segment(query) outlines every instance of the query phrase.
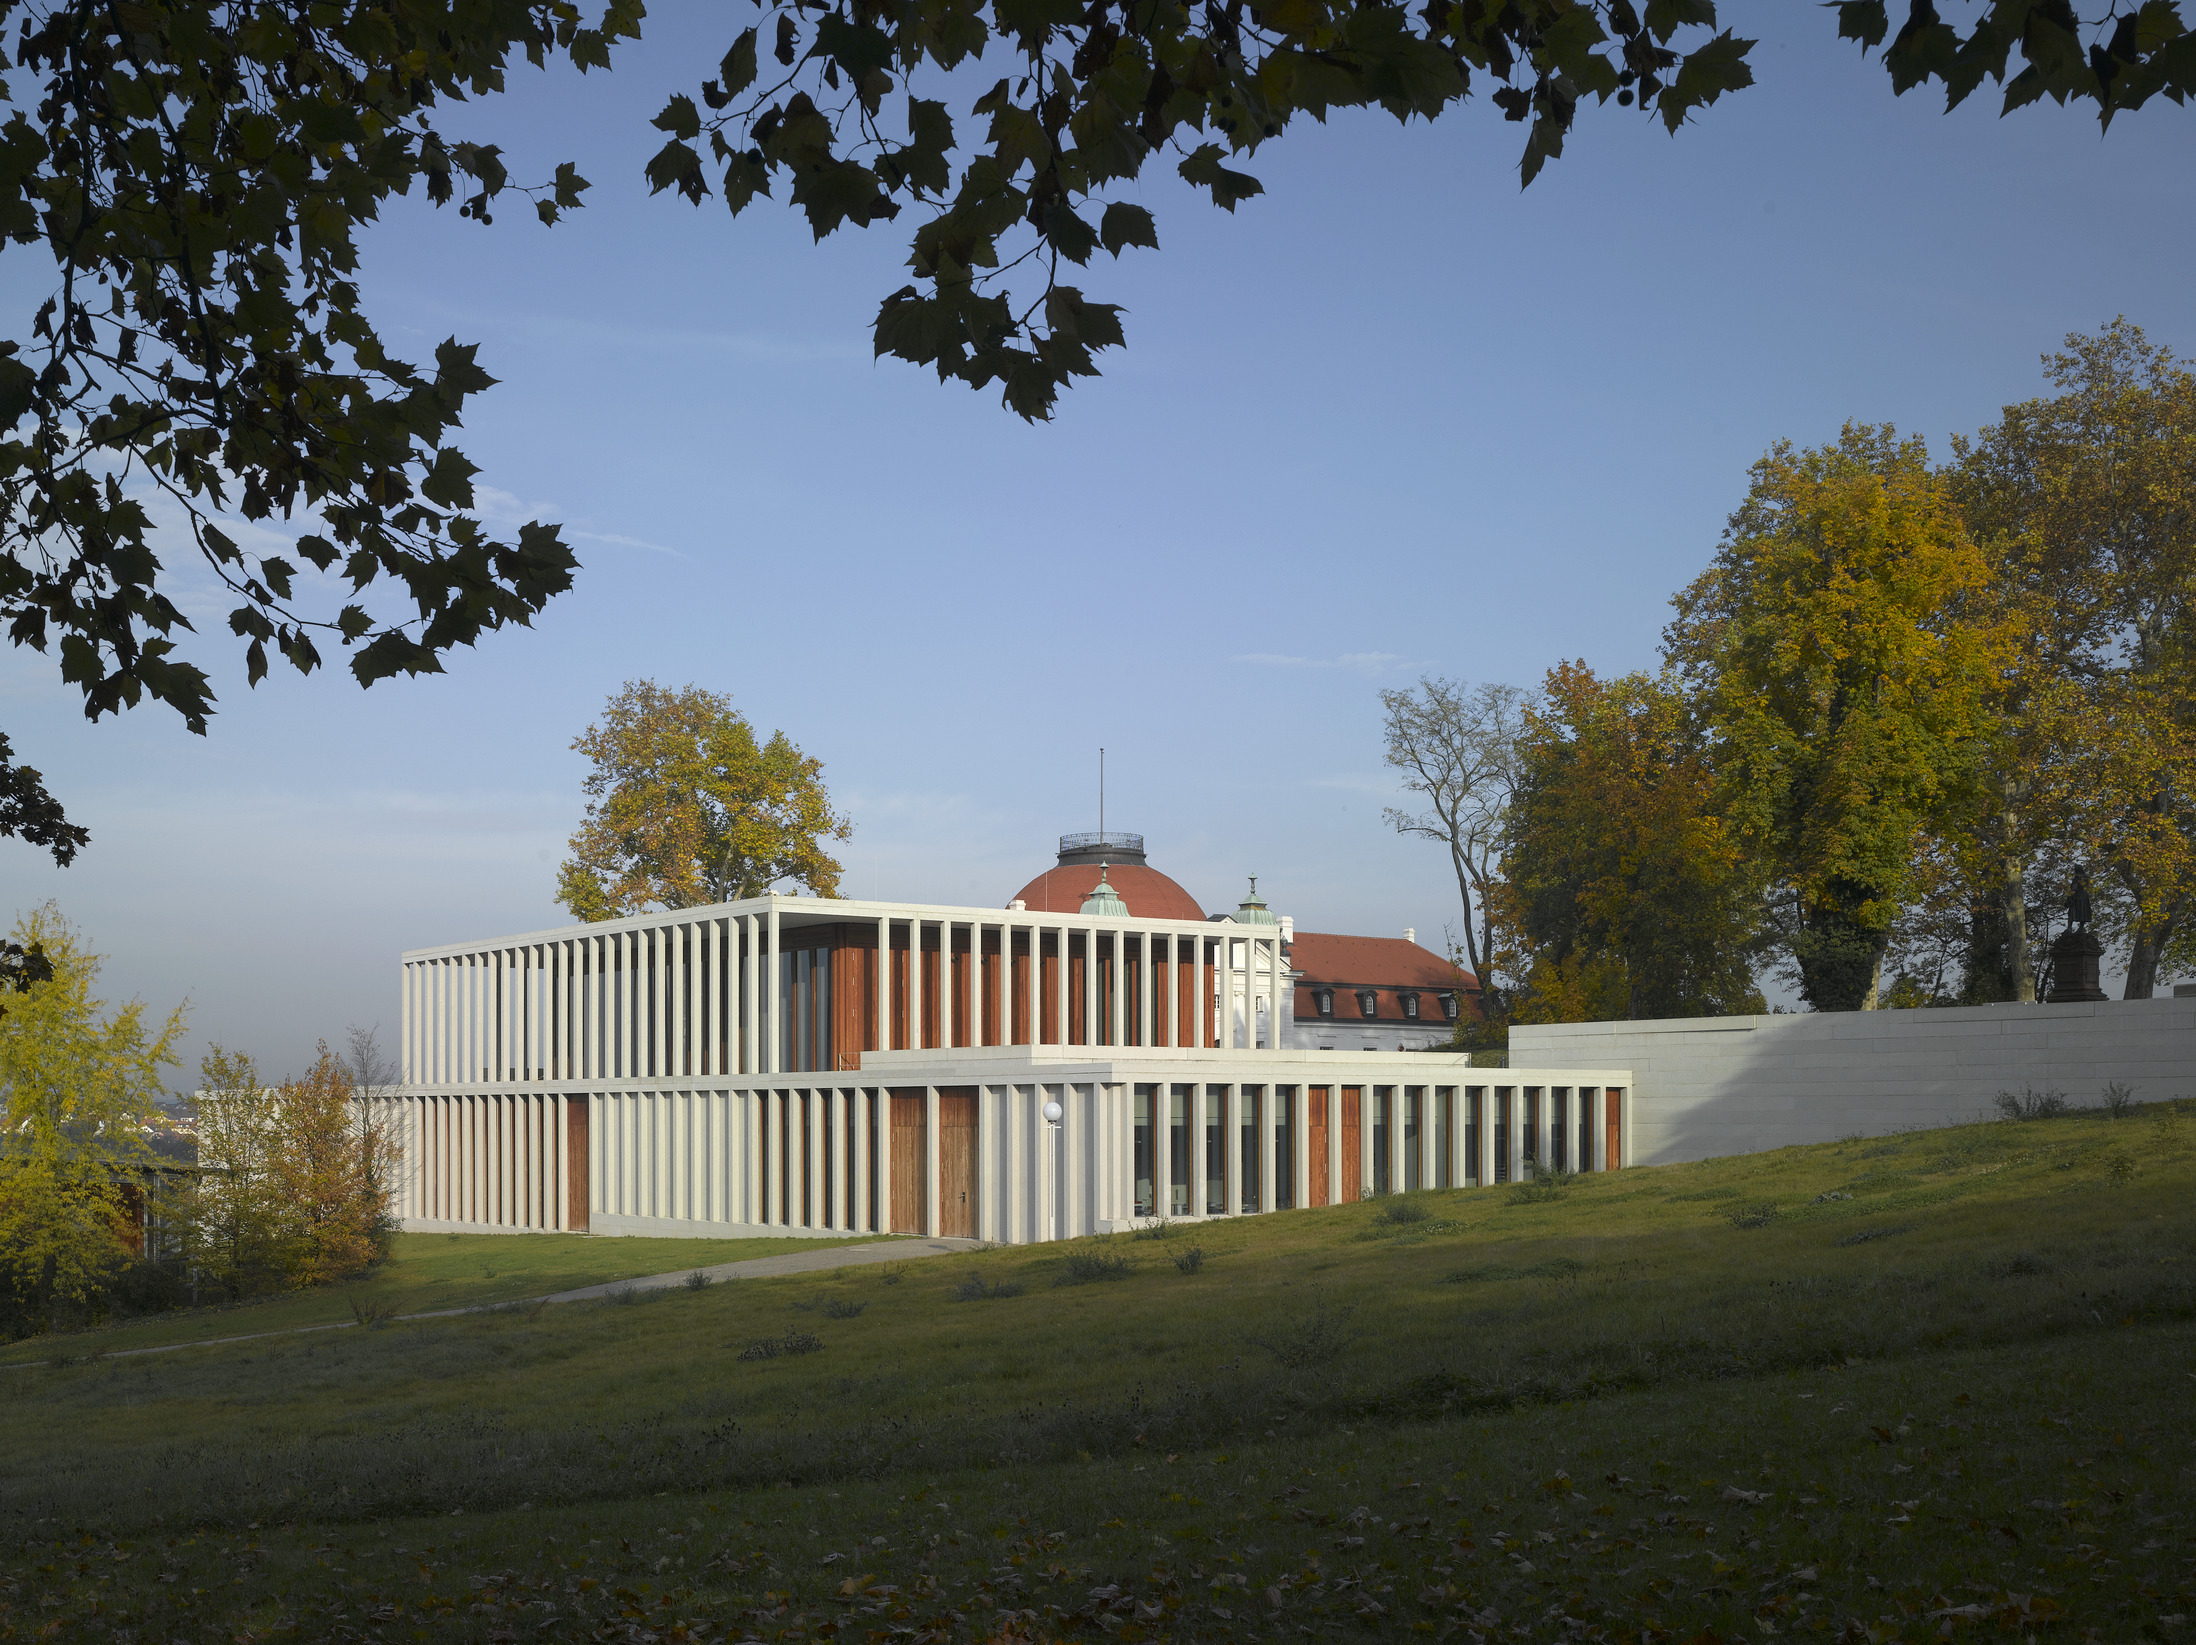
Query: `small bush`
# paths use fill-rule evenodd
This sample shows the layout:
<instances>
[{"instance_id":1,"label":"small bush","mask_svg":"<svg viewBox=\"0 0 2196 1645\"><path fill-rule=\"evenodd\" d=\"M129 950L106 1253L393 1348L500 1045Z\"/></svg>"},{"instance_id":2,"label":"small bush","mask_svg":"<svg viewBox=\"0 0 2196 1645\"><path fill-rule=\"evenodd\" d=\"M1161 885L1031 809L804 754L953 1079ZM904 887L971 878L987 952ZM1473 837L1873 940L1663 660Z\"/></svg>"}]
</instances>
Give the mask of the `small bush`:
<instances>
[{"instance_id":1,"label":"small bush","mask_svg":"<svg viewBox=\"0 0 2196 1645\"><path fill-rule=\"evenodd\" d=\"M688 1273L683 1283L687 1289L697 1291L707 1288L712 1282L713 1276L699 1269Z\"/></svg>"},{"instance_id":2,"label":"small bush","mask_svg":"<svg viewBox=\"0 0 2196 1645\"><path fill-rule=\"evenodd\" d=\"M2115 1151L2107 1161L2106 1173L2109 1180L2116 1184L2123 1184L2133 1179L2138 1169L2132 1157L2125 1153Z\"/></svg>"},{"instance_id":3,"label":"small bush","mask_svg":"<svg viewBox=\"0 0 2196 1645\"><path fill-rule=\"evenodd\" d=\"M824 1300L821 1311L829 1318L839 1320L857 1318L867 1306L866 1302L835 1298Z\"/></svg>"},{"instance_id":4,"label":"small bush","mask_svg":"<svg viewBox=\"0 0 2196 1645\"><path fill-rule=\"evenodd\" d=\"M1724 1214L1734 1227L1745 1229L1753 1229L1767 1226L1776 1220L1779 1214L1779 1207L1774 1202L1760 1202L1749 1206L1735 1207Z\"/></svg>"},{"instance_id":5,"label":"small bush","mask_svg":"<svg viewBox=\"0 0 2196 1645\"><path fill-rule=\"evenodd\" d=\"M1572 1173L1560 1172L1538 1164L1528 1164L1529 1178L1512 1184L1510 1196L1511 1203L1548 1203L1559 1199L1562 1190L1575 1179Z\"/></svg>"},{"instance_id":6,"label":"small bush","mask_svg":"<svg viewBox=\"0 0 2196 1645\"><path fill-rule=\"evenodd\" d=\"M1271 1333L1253 1334L1249 1341L1267 1351L1283 1368L1296 1369L1325 1363L1340 1354L1357 1340L1358 1333L1349 1329L1351 1307L1331 1308L1323 1296L1317 1300L1311 1313Z\"/></svg>"},{"instance_id":7,"label":"small bush","mask_svg":"<svg viewBox=\"0 0 2196 1645\"><path fill-rule=\"evenodd\" d=\"M2134 1089L2131 1085L2115 1081L2103 1085L2100 1095L2100 1105L2108 1116L2116 1120L2130 1114L2137 1106Z\"/></svg>"},{"instance_id":8,"label":"small bush","mask_svg":"<svg viewBox=\"0 0 2196 1645\"><path fill-rule=\"evenodd\" d=\"M2028 1121L2062 1115L2069 1110L2064 1092L2036 1090L2033 1086L2024 1086L2019 1092L2001 1091L1996 1094L1995 1105L2001 1117L2013 1121Z\"/></svg>"},{"instance_id":9,"label":"small bush","mask_svg":"<svg viewBox=\"0 0 2196 1645\"><path fill-rule=\"evenodd\" d=\"M1173 1231L1172 1219L1162 1218L1156 1222L1138 1227L1132 1231L1131 1237L1136 1240L1167 1240Z\"/></svg>"},{"instance_id":10,"label":"small bush","mask_svg":"<svg viewBox=\"0 0 2196 1645\"><path fill-rule=\"evenodd\" d=\"M355 1323L362 1327L377 1328L395 1317L399 1306L394 1300L376 1301L353 1295L347 1298Z\"/></svg>"},{"instance_id":11,"label":"small bush","mask_svg":"<svg viewBox=\"0 0 2196 1645\"><path fill-rule=\"evenodd\" d=\"M1024 1287L1014 1280L1003 1280L987 1283L980 1273L972 1272L953 1289L956 1299L962 1301L1008 1298L1023 1295Z\"/></svg>"},{"instance_id":12,"label":"small bush","mask_svg":"<svg viewBox=\"0 0 2196 1645\"><path fill-rule=\"evenodd\" d=\"M1375 1220L1395 1225L1410 1225L1425 1222L1431 1217L1431 1210L1421 1199L1403 1195L1385 1197Z\"/></svg>"},{"instance_id":13,"label":"small bush","mask_svg":"<svg viewBox=\"0 0 2196 1645\"><path fill-rule=\"evenodd\" d=\"M811 1333L790 1330L782 1337L759 1340L750 1344L735 1356L738 1361L749 1362L810 1353L820 1350L823 1345L820 1339Z\"/></svg>"},{"instance_id":14,"label":"small bush","mask_svg":"<svg viewBox=\"0 0 2196 1645\"><path fill-rule=\"evenodd\" d=\"M1055 1277L1055 1285L1081 1284L1125 1278L1132 1268L1132 1263L1128 1255L1099 1248L1067 1252L1061 1272Z\"/></svg>"},{"instance_id":15,"label":"small bush","mask_svg":"<svg viewBox=\"0 0 2196 1645\"><path fill-rule=\"evenodd\" d=\"M1184 1274L1194 1274L1200 1271L1205 1261L1205 1254L1200 1246L1194 1245L1173 1254L1174 1264L1178 1271Z\"/></svg>"},{"instance_id":16,"label":"small bush","mask_svg":"<svg viewBox=\"0 0 2196 1645\"><path fill-rule=\"evenodd\" d=\"M879 1276L880 1282L886 1285L898 1285L905 1276L905 1263L893 1262L883 1265Z\"/></svg>"}]
</instances>

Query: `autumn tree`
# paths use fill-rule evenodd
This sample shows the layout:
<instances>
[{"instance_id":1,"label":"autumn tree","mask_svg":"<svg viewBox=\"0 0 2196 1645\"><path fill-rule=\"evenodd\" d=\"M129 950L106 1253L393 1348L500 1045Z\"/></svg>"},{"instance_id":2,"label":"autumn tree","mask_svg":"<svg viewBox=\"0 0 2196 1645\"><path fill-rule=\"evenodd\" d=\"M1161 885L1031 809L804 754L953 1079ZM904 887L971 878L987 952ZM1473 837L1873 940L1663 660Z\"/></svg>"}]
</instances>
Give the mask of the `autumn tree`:
<instances>
[{"instance_id":1,"label":"autumn tree","mask_svg":"<svg viewBox=\"0 0 2196 1645\"><path fill-rule=\"evenodd\" d=\"M1878 1005L1882 964L1896 920L1913 895L1921 834L1966 797L1978 741L1986 731L1983 696L2000 657L1995 632L1963 615L1989 571L1920 440L1900 440L1889 426L1848 425L1837 444L1804 451L1782 442L1753 467L1751 493L1733 517L1712 566L1681 594L1664 642L1688 689L1700 693L1724 785L1723 812L1785 893L1786 940L1804 998L1820 1010L1870 1009Z\"/></svg>"},{"instance_id":2,"label":"autumn tree","mask_svg":"<svg viewBox=\"0 0 2196 1645\"><path fill-rule=\"evenodd\" d=\"M729 697L691 686L674 693L645 680L628 682L608 703L600 720L570 745L593 763L583 786L589 800L584 821L568 842L571 855L561 867L558 899L580 920L604 920L656 908L677 909L759 896L787 880L820 898L837 896L841 865L824 850L823 841L849 839L852 824L832 810L819 761L805 755L780 731L763 744Z\"/></svg>"},{"instance_id":3,"label":"autumn tree","mask_svg":"<svg viewBox=\"0 0 2196 1645\"><path fill-rule=\"evenodd\" d=\"M2067 835L2095 862L2097 884L2127 945L2127 998L2148 998L2196 909L2196 375L2123 318L2093 336L2074 334L2044 364L2057 394L2005 408L2000 420L1957 449L1957 481L1966 515L1996 561L1997 580L2018 612L2025 657L2022 697L2007 716L2021 749L2008 766L1999 833L2035 842ZM2009 853L2000 883L2016 886L2020 862Z\"/></svg>"},{"instance_id":4,"label":"autumn tree","mask_svg":"<svg viewBox=\"0 0 2196 1645\"><path fill-rule=\"evenodd\" d=\"M1501 839L1515 786L1525 694L1516 687L1495 683L1476 685L1427 675L1411 690L1382 690L1386 764L1400 774L1403 789L1420 797L1424 809L1384 808L1383 817L1397 832L1434 841L1447 851L1461 901L1465 963L1479 983L1482 1013L1502 1016L1502 994L1495 980L1495 939L1490 898L1499 873Z\"/></svg>"},{"instance_id":5,"label":"autumn tree","mask_svg":"<svg viewBox=\"0 0 2196 1645\"><path fill-rule=\"evenodd\" d=\"M342 1061L321 1041L314 1062L303 1076L283 1081L274 1094L278 1143L268 1157L268 1180L286 1208L285 1260L291 1282L302 1287L339 1281L360 1274L380 1256L390 1207L386 1182L377 1181L371 1149L358 1130L353 1082Z\"/></svg>"},{"instance_id":6,"label":"autumn tree","mask_svg":"<svg viewBox=\"0 0 2196 1645\"><path fill-rule=\"evenodd\" d=\"M1762 876L1719 810L1712 742L1699 707L1671 678L1637 673L1605 682L1579 662L1552 669L1539 698L1525 709L1516 790L1502 837L1503 891L1526 960L1514 1013L1517 1021L1677 1017L1759 1012L1766 1008L1752 976L1764 934Z\"/></svg>"},{"instance_id":7,"label":"autumn tree","mask_svg":"<svg viewBox=\"0 0 2196 1645\"><path fill-rule=\"evenodd\" d=\"M9 1312L18 1327L42 1327L96 1308L105 1287L131 1255L131 1223L160 1161L150 1139L165 1123L156 1104L185 1024L181 1007L154 1023L140 1001L110 1008L92 992L102 963L51 903L20 918L10 940L45 957L52 974L10 998L0 1022L0 1102L5 1108L5 1135L0 1137L0 1275Z\"/></svg>"}]
</instances>

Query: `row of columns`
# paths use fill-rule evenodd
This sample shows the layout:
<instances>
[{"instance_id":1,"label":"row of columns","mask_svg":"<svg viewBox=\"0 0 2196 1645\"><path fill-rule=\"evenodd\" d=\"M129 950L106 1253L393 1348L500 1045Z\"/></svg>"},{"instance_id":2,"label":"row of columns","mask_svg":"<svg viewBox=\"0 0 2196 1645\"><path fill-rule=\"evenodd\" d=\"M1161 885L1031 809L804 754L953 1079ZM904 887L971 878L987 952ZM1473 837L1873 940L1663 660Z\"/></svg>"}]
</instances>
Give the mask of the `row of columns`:
<instances>
[{"instance_id":1,"label":"row of columns","mask_svg":"<svg viewBox=\"0 0 2196 1645\"><path fill-rule=\"evenodd\" d=\"M565 1096L533 1093L423 1095L386 1104L394 1179L399 1185L391 1212L399 1217L551 1231L568 1228L570 1166Z\"/></svg>"}]
</instances>

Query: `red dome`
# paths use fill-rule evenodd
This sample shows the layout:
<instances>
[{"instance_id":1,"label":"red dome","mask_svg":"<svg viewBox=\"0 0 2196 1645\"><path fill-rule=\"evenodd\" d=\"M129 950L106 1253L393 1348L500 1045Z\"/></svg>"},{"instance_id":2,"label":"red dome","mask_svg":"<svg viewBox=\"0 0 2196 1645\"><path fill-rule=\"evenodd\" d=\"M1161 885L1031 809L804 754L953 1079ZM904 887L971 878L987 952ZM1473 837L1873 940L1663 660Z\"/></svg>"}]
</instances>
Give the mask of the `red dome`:
<instances>
[{"instance_id":1,"label":"red dome","mask_svg":"<svg viewBox=\"0 0 2196 1645\"><path fill-rule=\"evenodd\" d=\"M1133 917L1160 920L1204 921L1204 914L1188 893L1169 877L1144 865L1114 864L1105 870L1108 881ZM1089 863L1055 867L1033 880L1016 895L1030 911L1052 913L1077 913L1099 880L1101 864Z\"/></svg>"}]
</instances>

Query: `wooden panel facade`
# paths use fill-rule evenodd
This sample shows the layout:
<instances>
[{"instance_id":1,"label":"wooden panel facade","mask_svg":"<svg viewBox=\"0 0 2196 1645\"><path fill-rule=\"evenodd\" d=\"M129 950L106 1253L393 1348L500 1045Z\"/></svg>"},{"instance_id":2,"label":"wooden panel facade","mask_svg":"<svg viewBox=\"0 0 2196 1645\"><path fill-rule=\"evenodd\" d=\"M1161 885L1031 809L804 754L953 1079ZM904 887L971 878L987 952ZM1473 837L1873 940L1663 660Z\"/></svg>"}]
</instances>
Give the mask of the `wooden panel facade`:
<instances>
[{"instance_id":1,"label":"wooden panel facade","mask_svg":"<svg viewBox=\"0 0 2196 1645\"><path fill-rule=\"evenodd\" d=\"M916 1234L924 1233L925 1092L920 1088L891 1090L891 1196L892 1232Z\"/></svg>"},{"instance_id":2,"label":"wooden panel facade","mask_svg":"<svg viewBox=\"0 0 2196 1645\"><path fill-rule=\"evenodd\" d=\"M1622 1090L1610 1087L1605 1093L1606 1119L1606 1152L1601 1163L1604 1170L1618 1170L1622 1161Z\"/></svg>"},{"instance_id":3,"label":"wooden panel facade","mask_svg":"<svg viewBox=\"0 0 2196 1645\"><path fill-rule=\"evenodd\" d=\"M977 1089L972 1086L940 1088L938 1095L939 1136L938 1231L942 1236L974 1238L977 1224Z\"/></svg>"},{"instance_id":4,"label":"wooden panel facade","mask_svg":"<svg viewBox=\"0 0 2196 1645\"><path fill-rule=\"evenodd\" d=\"M567 1227L573 1231L587 1231L590 1226L589 1127L589 1099L583 1095L567 1098L565 1102L566 1145L568 1162L567 1175Z\"/></svg>"},{"instance_id":5,"label":"wooden panel facade","mask_svg":"<svg viewBox=\"0 0 2196 1645\"><path fill-rule=\"evenodd\" d=\"M1311 1087L1307 1094L1307 1157L1309 1169L1309 1206L1318 1207L1330 1204L1328 1163L1329 1155L1331 1087Z\"/></svg>"},{"instance_id":6,"label":"wooden panel facade","mask_svg":"<svg viewBox=\"0 0 2196 1645\"><path fill-rule=\"evenodd\" d=\"M1341 1192L1344 1203L1354 1202L1361 1197L1363 1180L1362 1127L1363 1087L1344 1087L1341 1093Z\"/></svg>"}]
</instances>

